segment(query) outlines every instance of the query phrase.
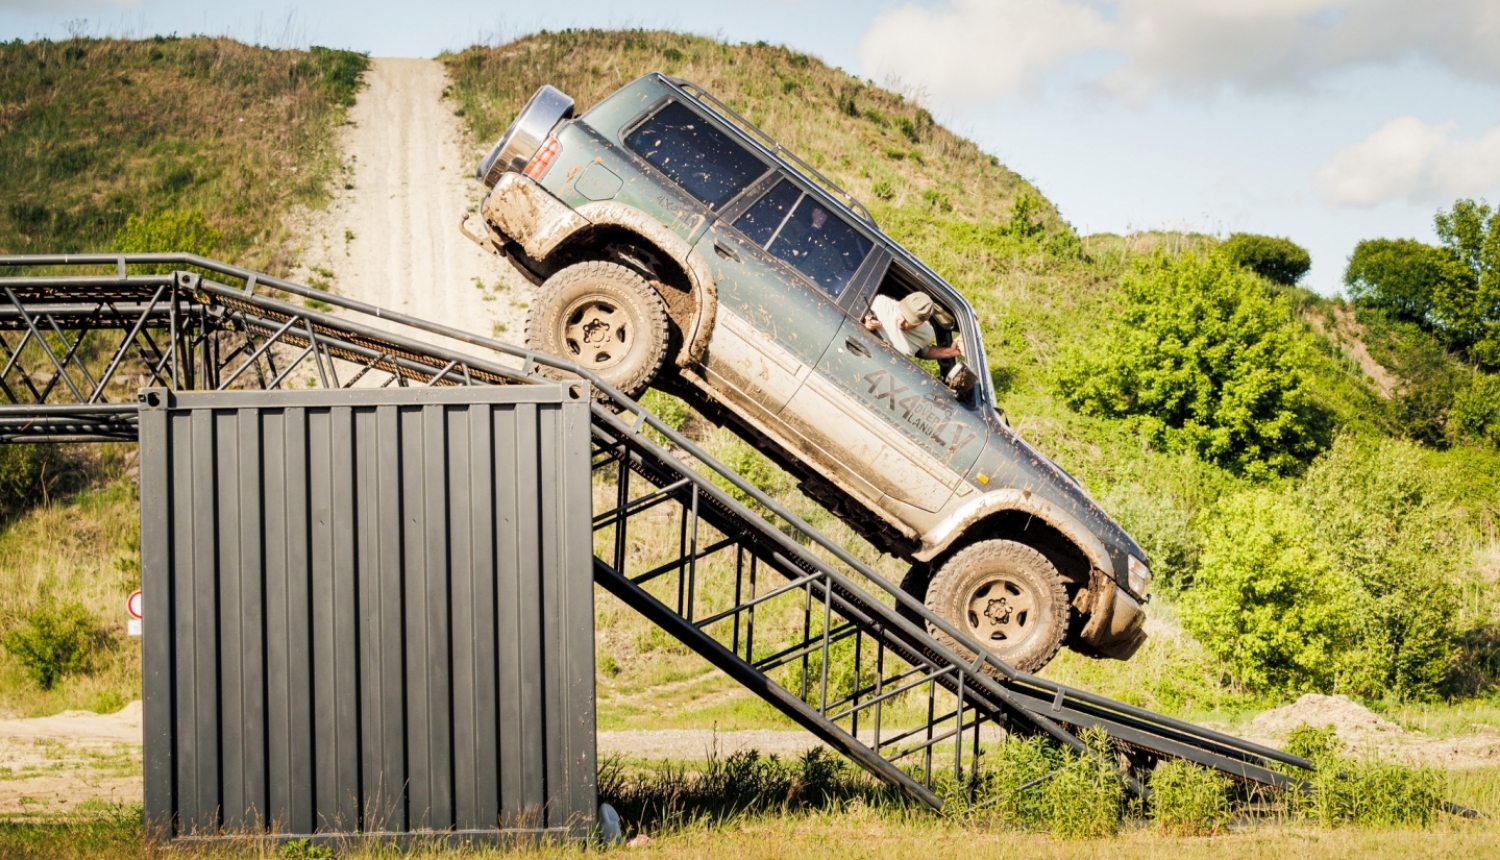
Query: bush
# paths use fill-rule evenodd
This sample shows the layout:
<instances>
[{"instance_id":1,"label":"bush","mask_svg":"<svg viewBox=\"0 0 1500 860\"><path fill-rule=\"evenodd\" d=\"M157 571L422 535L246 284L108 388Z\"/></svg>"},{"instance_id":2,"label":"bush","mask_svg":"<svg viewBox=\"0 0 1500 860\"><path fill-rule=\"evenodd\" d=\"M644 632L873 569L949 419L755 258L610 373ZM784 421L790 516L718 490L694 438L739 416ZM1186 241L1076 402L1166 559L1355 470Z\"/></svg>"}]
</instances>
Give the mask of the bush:
<instances>
[{"instance_id":1,"label":"bush","mask_svg":"<svg viewBox=\"0 0 1500 860\"><path fill-rule=\"evenodd\" d=\"M48 444L0 444L0 524L6 523L37 504L49 501L57 495L75 489L81 476L77 468L77 463L66 448Z\"/></svg>"},{"instance_id":2,"label":"bush","mask_svg":"<svg viewBox=\"0 0 1500 860\"><path fill-rule=\"evenodd\" d=\"M164 210L148 218L132 216L111 243L112 250L121 253L189 253L209 257L218 246L222 236L209 223L201 210L184 211ZM164 274L173 270L173 264L156 264L137 268L149 274Z\"/></svg>"},{"instance_id":3,"label":"bush","mask_svg":"<svg viewBox=\"0 0 1500 860\"><path fill-rule=\"evenodd\" d=\"M28 675L44 690L49 690L64 676L89 671L107 636L91 613L78 602L58 603L45 594L37 605L0 639L11 655L19 661Z\"/></svg>"},{"instance_id":4,"label":"bush","mask_svg":"<svg viewBox=\"0 0 1500 860\"><path fill-rule=\"evenodd\" d=\"M1188 450L1206 460L1254 477L1288 472L1321 447L1322 419L1314 404L1303 367L1308 358L1286 301L1268 295L1262 282L1218 253L1204 257L1188 253L1172 259L1159 253L1122 278L1124 307L1119 319L1086 349L1067 356L1058 380L1061 394L1075 408L1087 414L1135 418L1147 439L1170 450Z\"/></svg>"},{"instance_id":5,"label":"bush","mask_svg":"<svg viewBox=\"0 0 1500 860\"><path fill-rule=\"evenodd\" d=\"M1126 481L1114 487L1101 498L1101 504L1140 545L1146 551L1154 576L1153 587L1154 591L1175 594L1188 583L1196 567L1201 549L1199 536L1192 526L1190 513L1177 504L1172 495L1133 481Z\"/></svg>"},{"instance_id":6,"label":"bush","mask_svg":"<svg viewBox=\"0 0 1500 860\"><path fill-rule=\"evenodd\" d=\"M1152 773L1150 779L1150 816L1162 833L1184 836L1211 835L1230 815L1229 791L1231 783L1227 775L1175 758L1160 765Z\"/></svg>"},{"instance_id":7,"label":"bush","mask_svg":"<svg viewBox=\"0 0 1500 860\"><path fill-rule=\"evenodd\" d=\"M1310 468L1298 494L1321 552L1350 584L1347 602L1352 635L1339 661L1343 691L1366 696L1406 699L1435 697L1453 668L1458 607L1454 565L1462 553L1453 513L1414 444L1397 440L1365 440L1344 436Z\"/></svg>"},{"instance_id":8,"label":"bush","mask_svg":"<svg viewBox=\"0 0 1500 860\"><path fill-rule=\"evenodd\" d=\"M1257 489L1224 498L1209 511L1205 522L1202 556L1194 587L1185 594L1182 605L1183 626L1229 668L1237 681L1258 692L1327 690L1336 679L1335 657L1344 651L1348 638L1347 584L1312 540L1315 525L1285 491Z\"/></svg>"},{"instance_id":9,"label":"bush","mask_svg":"<svg viewBox=\"0 0 1500 860\"><path fill-rule=\"evenodd\" d=\"M1248 269L1276 283L1288 286L1296 284L1311 268L1311 259L1308 252L1288 239L1251 234L1237 233L1229 237L1222 246L1223 252L1234 264Z\"/></svg>"},{"instance_id":10,"label":"bush","mask_svg":"<svg viewBox=\"0 0 1500 860\"><path fill-rule=\"evenodd\" d=\"M1045 203L1039 196L1028 191L1022 191L1016 196L1009 219L1006 225L1006 232L1018 239L1032 239L1045 232L1045 225L1040 221L1045 212Z\"/></svg>"}]
</instances>

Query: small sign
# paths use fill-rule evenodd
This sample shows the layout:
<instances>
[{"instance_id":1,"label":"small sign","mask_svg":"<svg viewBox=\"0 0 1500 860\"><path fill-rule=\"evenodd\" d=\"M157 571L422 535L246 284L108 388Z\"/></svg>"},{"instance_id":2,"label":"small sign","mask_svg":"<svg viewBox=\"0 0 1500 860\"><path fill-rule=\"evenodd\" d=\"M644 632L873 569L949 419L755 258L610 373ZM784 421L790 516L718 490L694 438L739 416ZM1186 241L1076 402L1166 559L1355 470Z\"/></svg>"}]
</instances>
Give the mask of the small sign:
<instances>
[{"instance_id":1,"label":"small sign","mask_svg":"<svg viewBox=\"0 0 1500 860\"><path fill-rule=\"evenodd\" d=\"M127 619L127 634L130 636L141 636L141 619L135 618Z\"/></svg>"},{"instance_id":2,"label":"small sign","mask_svg":"<svg viewBox=\"0 0 1500 860\"><path fill-rule=\"evenodd\" d=\"M139 621L142 617L141 607L142 595L141 590L135 590L127 599L127 611L133 619Z\"/></svg>"}]
</instances>

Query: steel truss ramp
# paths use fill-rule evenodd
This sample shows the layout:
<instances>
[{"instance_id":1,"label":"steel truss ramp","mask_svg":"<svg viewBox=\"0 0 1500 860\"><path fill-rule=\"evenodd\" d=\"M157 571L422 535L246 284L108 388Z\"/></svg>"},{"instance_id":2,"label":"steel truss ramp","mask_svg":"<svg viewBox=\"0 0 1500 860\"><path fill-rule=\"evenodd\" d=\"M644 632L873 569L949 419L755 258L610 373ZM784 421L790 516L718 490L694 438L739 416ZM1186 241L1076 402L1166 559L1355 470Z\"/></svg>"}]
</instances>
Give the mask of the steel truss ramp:
<instances>
[{"instance_id":1,"label":"steel truss ramp","mask_svg":"<svg viewBox=\"0 0 1500 860\"><path fill-rule=\"evenodd\" d=\"M542 373L572 373L593 385L595 579L602 587L869 772L924 804L938 809L981 768L981 728L988 724L1087 752L1079 733L1101 728L1138 764L1165 758L1183 758L1251 783L1282 787L1298 784L1313 762L1011 669L879 575L876 571L634 402L567 361L190 254L29 257L1 256L0 307L0 442L134 440L137 398L141 389L198 390L528 384L547 380ZM928 633L936 628L980 657L954 653ZM1126 772L1133 790L1145 790Z\"/></svg>"}]
</instances>

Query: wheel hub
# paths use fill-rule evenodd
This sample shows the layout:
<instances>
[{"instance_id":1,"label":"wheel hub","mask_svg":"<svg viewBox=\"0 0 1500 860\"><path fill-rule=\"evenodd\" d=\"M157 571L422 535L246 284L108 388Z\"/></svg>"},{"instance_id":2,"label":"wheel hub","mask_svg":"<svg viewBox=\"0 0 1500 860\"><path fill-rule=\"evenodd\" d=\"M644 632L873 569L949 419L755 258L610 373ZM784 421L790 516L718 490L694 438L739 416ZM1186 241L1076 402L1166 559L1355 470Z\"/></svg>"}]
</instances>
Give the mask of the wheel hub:
<instances>
[{"instance_id":1,"label":"wheel hub","mask_svg":"<svg viewBox=\"0 0 1500 860\"><path fill-rule=\"evenodd\" d=\"M973 591L968 602L967 619L970 633L978 640L1001 644L1016 645L1039 626L1033 623L1033 611L1037 604L1035 595L1022 582L1006 577L987 581Z\"/></svg>"},{"instance_id":2,"label":"wheel hub","mask_svg":"<svg viewBox=\"0 0 1500 860\"><path fill-rule=\"evenodd\" d=\"M1012 611L1006 599L1002 598L989 600L985 606L984 614L992 624L1000 625L1009 624Z\"/></svg>"},{"instance_id":3,"label":"wheel hub","mask_svg":"<svg viewBox=\"0 0 1500 860\"><path fill-rule=\"evenodd\" d=\"M633 341L633 322L628 314L616 303L600 296L585 297L575 304L563 318L563 339L574 359L584 366L596 371L610 368L624 360Z\"/></svg>"}]
</instances>

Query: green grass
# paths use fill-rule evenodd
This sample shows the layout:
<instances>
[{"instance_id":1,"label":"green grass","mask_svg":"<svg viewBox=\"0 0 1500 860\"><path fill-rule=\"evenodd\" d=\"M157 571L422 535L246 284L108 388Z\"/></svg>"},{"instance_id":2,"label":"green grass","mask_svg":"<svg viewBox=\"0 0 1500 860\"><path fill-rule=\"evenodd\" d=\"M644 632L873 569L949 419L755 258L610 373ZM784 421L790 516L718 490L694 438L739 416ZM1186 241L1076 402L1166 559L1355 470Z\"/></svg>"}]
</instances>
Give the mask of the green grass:
<instances>
[{"instance_id":1,"label":"green grass","mask_svg":"<svg viewBox=\"0 0 1500 860\"><path fill-rule=\"evenodd\" d=\"M244 45L229 39L173 36L142 40L81 39L0 44L0 181L0 253L76 253L105 250L130 216L147 216L168 209L201 209L225 238L219 252L234 262L283 274L291 260L282 218L292 206L321 204L338 163L332 135L358 87L366 57L344 51L281 51Z\"/></svg>"},{"instance_id":2,"label":"green grass","mask_svg":"<svg viewBox=\"0 0 1500 860\"><path fill-rule=\"evenodd\" d=\"M1032 829L991 813L941 817L906 804L838 760L819 755L790 761L745 755L715 761L667 764L606 762L600 788L651 841L630 851L633 856L713 858L845 857L1002 858L1130 858L1184 860L1200 858L1465 858L1489 858L1500 836L1500 776L1493 768L1446 775L1451 798L1492 814L1489 818L1465 819L1439 813L1427 827L1361 824L1330 827L1313 818L1277 815L1219 820L1223 808L1204 798L1217 788L1189 779L1180 792L1196 798L1199 818L1218 822L1210 835L1178 835L1193 830L1162 826L1162 820L1129 808L1112 836L1066 835L1055 827ZM22 860L46 858L132 858L142 856L141 807L95 804L74 813L0 822L0 856ZM417 843L408 849L357 840L338 855L351 858L441 857L445 858L568 857L596 853L586 846L542 846L510 851L477 847L453 849ZM178 848L172 854L191 857L266 858L285 855L266 843ZM1038 810L1048 796L1038 793Z\"/></svg>"},{"instance_id":3,"label":"green grass","mask_svg":"<svg viewBox=\"0 0 1500 860\"><path fill-rule=\"evenodd\" d=\"M288 274L295 247L283 224L293 206L320 206L340 165L333 137L357 91L367 57L343 50L277 51L218 38L173 36L139 40L84 39L0 43L0 253L72 253L106 251L128 220L171 211L202 211L212 229L223 235L215 255L252 268ZM44 591L60 602L79 601L98 620L103 637L91 672L71 675L46 692L25 676L13 655L0 648L0 713L35 716L72 708L112 712L139 695L139 640L125 637L124 597L139 585L139 533L132 446L15 446L0 453L0 633L15 628ZM92 342L83 349L84 360L94 360Z\"/></svg>"}]
</instances>

